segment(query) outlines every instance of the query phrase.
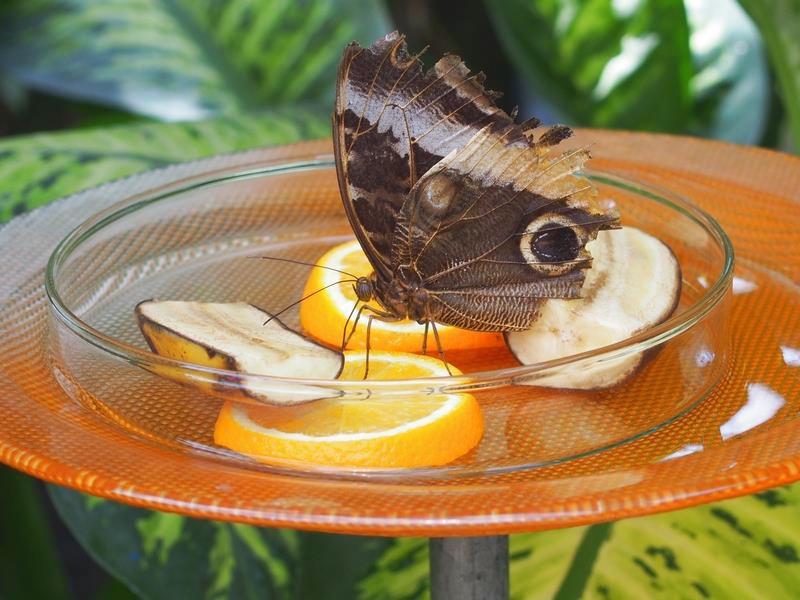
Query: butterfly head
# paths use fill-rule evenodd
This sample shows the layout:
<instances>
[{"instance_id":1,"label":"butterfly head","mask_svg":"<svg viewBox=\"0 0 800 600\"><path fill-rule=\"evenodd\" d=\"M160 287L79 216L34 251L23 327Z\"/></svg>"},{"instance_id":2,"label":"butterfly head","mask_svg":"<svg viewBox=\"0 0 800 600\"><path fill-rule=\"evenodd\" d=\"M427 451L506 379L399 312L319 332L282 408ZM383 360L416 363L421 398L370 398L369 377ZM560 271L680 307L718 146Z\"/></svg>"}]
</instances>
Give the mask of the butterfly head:
<instances>
[{"instance_id":1,"label":"butterfly head","mask_svg":"<svg viewBox=\"0 0 800 600\"><path fill-rule=\"evenodd\" d=\"M368 302L374 297L375 283L374 285L375 272L369 277L358 277L353 287L353 288L358 299L362 302Z\"/></svg>"}]
</instances>

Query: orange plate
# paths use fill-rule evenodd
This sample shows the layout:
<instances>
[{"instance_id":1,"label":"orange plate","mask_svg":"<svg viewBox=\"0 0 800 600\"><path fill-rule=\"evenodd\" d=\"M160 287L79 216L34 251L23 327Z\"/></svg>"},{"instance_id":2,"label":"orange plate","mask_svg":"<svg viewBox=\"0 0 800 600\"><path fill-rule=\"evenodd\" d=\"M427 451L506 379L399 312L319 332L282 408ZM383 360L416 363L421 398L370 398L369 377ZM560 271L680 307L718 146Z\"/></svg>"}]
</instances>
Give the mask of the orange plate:
<instances>
[{"instance_id":1,"label":"orange plate","mask_svg":"<svg viewBox=\"0 0 800 600\"><path fill-rule=\"evenodd\" d=\"M362 480L319 474L296 475L262 472L199 453L168 448L134 436L66 396L50 371L46 349L47 304L43 287L43 266L59 239L90 214L123 196L201 173L232 167L246 168L270 162L305 159L329 152L327 141L214 158L137 176L68 198L16 220L0 230L0 343L3 358L0 376L0 460L33 476L119 501L207 518L236 520L271 526L383 535L473 535L545 529L646 514L744 494L800 479L800 291L793 282L800 280L800 211L796 200L800 182L800 159L767 151L693 139L643 134L583 131L577 142L591 144L597 155L593 168L686 194L719 219L735 243L738 277L734 286L730 368L709 397L696 408L661 429L611 449L562 463L509 473L434 479L394 478ZM66 375L60 375L63 387L71 386Z\"/></svg>"}]
</instances>

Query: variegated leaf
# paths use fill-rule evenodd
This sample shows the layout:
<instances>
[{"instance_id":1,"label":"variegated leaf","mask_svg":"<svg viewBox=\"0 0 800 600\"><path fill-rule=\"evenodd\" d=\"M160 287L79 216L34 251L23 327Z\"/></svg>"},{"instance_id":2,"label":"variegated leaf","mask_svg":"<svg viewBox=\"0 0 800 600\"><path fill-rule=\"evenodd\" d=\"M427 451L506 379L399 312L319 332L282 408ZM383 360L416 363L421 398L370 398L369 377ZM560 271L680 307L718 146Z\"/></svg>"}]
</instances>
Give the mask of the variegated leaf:
<instances>
[{"instance_id":1,"label":"variegated leaf","mask_svg":"<svg viewBox=\"0 0 800 600\"><path fill-rule=\"evenodd\" d=\"M176 598L215 599L349 599L356 595L355 583L366 575L374 561L390 541L378 538L339 536L260 528L249 525L199 520L172 514L149 511L91 497L63 488L50 486L51 497L60 515L78 540L103 567L127 585L142 598L172 600Z\"/></svg>"},{"instance_id":2,"label":"variegated leaf","mask_svg":"<svg viewBox=\"0 0 800 600\"><path fill-rule=\"evenodd\" d=\"M117 107L165 120L199 119L212 114L233 112L298 101L332 99L336 68L342 47L354 38L366 43L390 30L382 2L369 0L307 0L299 3L286 0L240 0L225 2L206 0L7 0L0 9L0 69L40 90Z\"/></svg>"},{"instance_id":3,"label":"variegated leaf","mask_svg":"<svg viewBox=\"0 0 800 600\"><path fill-rule=\"evenodd\" d=\"M511 597L517 600L553 599L570 600L577 598L603 600L695 598L793 598L800 585L800 486L768 491L742 498L669 513L592 526L512 536L510 542ZM421 539L398 539L380 557L372 573L358 584L362 600L383 600L429 598L427 542Z\"/></svg>"},{"instance_id":4,"label":"variegated leaf","mask_svg":"<svg viewBox=\"0 0 800 600\"><path fill-rule=\"evenodd\" d=\"M315 110L295 108L266 111L257 114L223 117L198 123L170 124L149 123L31 135L0 140L0 222L54 199L97 184L145 170L223 152L290 142L302 139L323 137L329 134L329 121Z\"/></svg>"}]
</instances>

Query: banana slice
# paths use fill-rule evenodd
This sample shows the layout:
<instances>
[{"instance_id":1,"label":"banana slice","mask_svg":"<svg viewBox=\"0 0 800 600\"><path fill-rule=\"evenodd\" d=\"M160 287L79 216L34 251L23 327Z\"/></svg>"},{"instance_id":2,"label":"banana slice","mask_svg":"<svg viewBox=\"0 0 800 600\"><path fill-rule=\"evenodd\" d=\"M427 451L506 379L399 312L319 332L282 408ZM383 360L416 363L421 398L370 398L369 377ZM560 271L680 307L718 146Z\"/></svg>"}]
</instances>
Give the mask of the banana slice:
<instances>
[{"instance_id":1,"label":"banana slice","mask_svg":"<svg viewBox=\"0 0 800 600\"><path fill-rule=\"evenodd\" d=\"M343 368L343 355L311 341L285 327L281 322L262 310L245 303L213 303L146 300L137 305L135 311L140 328L152 351L162 356L211 367L241 372L241 378L220 380L211 375L205 380L200 376L188 377L185 370L163 366L152 367L159 374L225 397L244 396L271 404L284 405L296 404L334 395L331 391L316 387L264 381L250 375L266 375L278 377L336 379Z\"/></svg>"},{"instance_id":2,"label":"banana slice","mask_svg":"<svg viewBox=\"0 0 800 600\"><path fill-rule=\"evenodd\" d=\"M549 300L541 309L540 317L528 331L506 333L507 346L522 364L533 364L580 353L615 343L666 320L676 308L681 290L681 273L677 259L668 247L658 239L634 228L626 227L618 230L600 231L597 238L586 246L593 259L582 289L582 298L574 300ZM530 385L577 389L602 389L618 384L635 371L643 358L640 354L590 366L565 366L553 374L530 382Z\"/></svg>"}]
</instances>

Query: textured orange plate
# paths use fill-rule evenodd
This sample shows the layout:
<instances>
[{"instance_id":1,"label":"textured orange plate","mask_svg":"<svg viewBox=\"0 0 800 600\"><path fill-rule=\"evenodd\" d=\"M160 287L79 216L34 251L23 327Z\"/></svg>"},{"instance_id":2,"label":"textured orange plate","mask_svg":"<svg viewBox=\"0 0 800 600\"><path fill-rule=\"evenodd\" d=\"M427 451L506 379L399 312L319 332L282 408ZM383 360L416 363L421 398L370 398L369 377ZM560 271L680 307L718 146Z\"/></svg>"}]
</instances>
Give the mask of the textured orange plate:
<instances>
[{"instance_id":1,"label":"textured orange plate","mask_svg":"<svg viewBox=\"0 0 800 600\"><path fill-rule=\"evenodd\" d=\"M591 143L597 157L592 168L688 195L717 218L733 240L737 256L731 324L732 341L729 368L711 395L693 410L659 430L609 450L570 461L511 473L439 479L341 479L320 474L294 475L263 472L189 452L175 450L130 435L90 409L69 399L51 372L44 344L48 310L43 285L45 261L59 240L87 216L112 203L123 189L126 195L201 173L328 153L328 143L317 142L210 159L139 176L65 199L21 218L0 229L0 345L4 359L0 367L0 460L31 475L120 501L204 517L252 522L263 525L390 535L471 535L544 529L644 514L738 495L797 480L800 473L800 290L795 283L800 277L800 160L786 155L687 138L607 132L581 132L579 141Z\"/></svg>"}]
</instances>

